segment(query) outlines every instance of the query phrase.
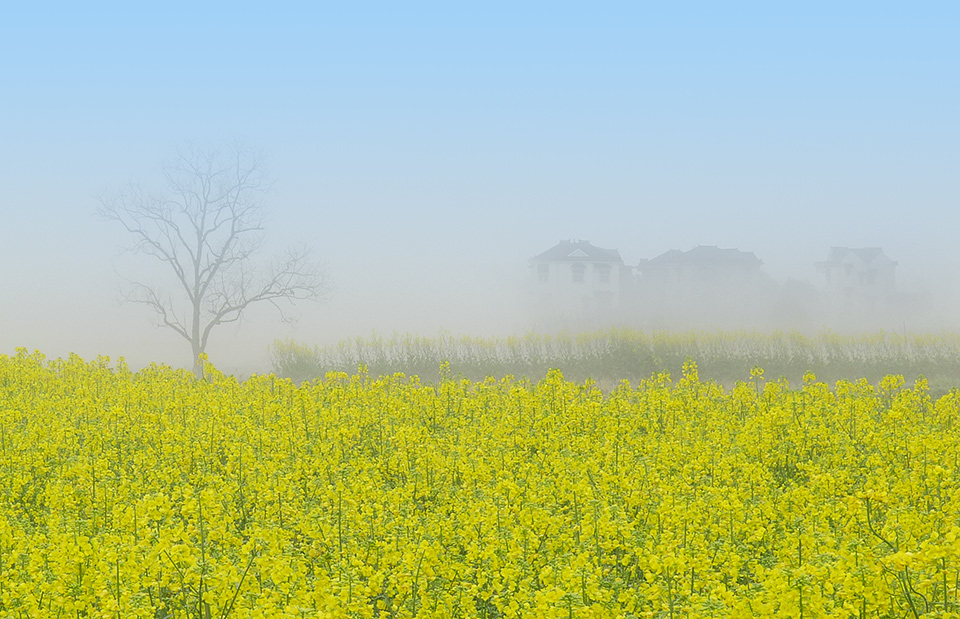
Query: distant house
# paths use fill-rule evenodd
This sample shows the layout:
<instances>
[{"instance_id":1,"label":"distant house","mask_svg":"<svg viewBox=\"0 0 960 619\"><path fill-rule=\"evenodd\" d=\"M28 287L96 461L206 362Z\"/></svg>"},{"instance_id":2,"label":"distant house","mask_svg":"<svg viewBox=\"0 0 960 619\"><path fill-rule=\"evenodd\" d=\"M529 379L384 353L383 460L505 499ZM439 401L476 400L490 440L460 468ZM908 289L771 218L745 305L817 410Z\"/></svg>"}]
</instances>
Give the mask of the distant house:
<instances>
[{"instance_id":1,"label":"distant house","mask_svg":"<svg viewBox=\"0 0 960 619\"><path fill-rule=\"evenodd\" d=\"M744 282L751 282L760 276L762 261L752 253L733 249L702 245L686 251L670 250L652 259L641 261L637 268L645 284L669 288L686 289L708 287L721 287Z\"/></svg>"},{"instance_id":2,"label":"distant house","mask_svg":"<svg viewBox=\"0 0 960 619\"><path fill-rule=\"evenodd\" d=\"M831 313L836 317L847 317L853 319L868 317L884 318L885 312L892 311L897 302L895 273L897 262L887 257L879 247L852 248L846 247L831 247L825 261L815 263L816 270L824 277L823 283Z\"/></svg>"},{"instance_id":3,"label":"distant house","mask_svg":"<svg viewBox=\"0 0 960 619\"><path fill-rule=\"evenodd\" d=\"M564 240L530 260L533 293L538 314L564 326L607 322L614 319L622 309L625 295L632 284L630 274L617 250L601 248L593 245L587 240Z\"/></svg>"},{"instance_id":4,"label":"distant house","mask_svg":"<svg viewBox=\"0 0 960 619\"><path fill-rule=\"evenodd\" d=\"M637 284L640 312L645 321L660 326L693 325L725 325L748 324L767 314L766 306L770 283L761 269L762 261L752 253L733 248L701 245L686 251L670 250L652 259L641 261L636 268L638 275Z\"/></svg>"},{"instance_id":5,"label":"distant house","mask_svg":"<svg viewBox=\"0 0 960 619\"><path fill-rule=\"evenodd\" d=\"M764 273L762 262L754 253L734 248L702 245L686 250L674 249L638 263L633 269L625 265L618 250L598 247L585 240L565 240L530 259L528 290L539 326L574 328L625 325L652 329L806 327L828 324L844 328L883 328L921 317L919 297L896 291L896 262L888 258L879 247L855 248L831 247L825 260L814 264L823 278L822 286L794 279L779 285Z\"/></svg>"}]
</instances>

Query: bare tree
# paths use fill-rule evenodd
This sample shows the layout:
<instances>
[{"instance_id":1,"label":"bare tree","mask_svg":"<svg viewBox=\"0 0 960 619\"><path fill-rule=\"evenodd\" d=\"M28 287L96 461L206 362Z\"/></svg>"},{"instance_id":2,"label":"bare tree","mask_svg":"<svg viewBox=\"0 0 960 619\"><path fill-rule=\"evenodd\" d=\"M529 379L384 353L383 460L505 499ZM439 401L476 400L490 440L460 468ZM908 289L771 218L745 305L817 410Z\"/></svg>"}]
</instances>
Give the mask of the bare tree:
<instances>
[{"instance_id":1,"label":"bare tree","mask_svg":"<svg viewBox=\"0 0 960 619\"><path fill-rule=\"evenodd\" d=\"M159 284L129 280L126 299L154 309L162 326L170 329L191 343L194 374L202 376L201 354L206 351L210 334L216 326L239 321L250 306L263 302L274 305L286 321L281 303L324 298L329 289L327 276L306 247L292 247L264 267L254 268L251 259L262 250L264 239L264 195L270 187L264 174L262 153L236 146L215 150L183 149L163 170L164 185L162 193L149 193L135 183L117 195L101 197L99 213L104 219L119 222L135 239L129 250L155 258L172 274L172 290Z\"/></svg>"}]
</instances>

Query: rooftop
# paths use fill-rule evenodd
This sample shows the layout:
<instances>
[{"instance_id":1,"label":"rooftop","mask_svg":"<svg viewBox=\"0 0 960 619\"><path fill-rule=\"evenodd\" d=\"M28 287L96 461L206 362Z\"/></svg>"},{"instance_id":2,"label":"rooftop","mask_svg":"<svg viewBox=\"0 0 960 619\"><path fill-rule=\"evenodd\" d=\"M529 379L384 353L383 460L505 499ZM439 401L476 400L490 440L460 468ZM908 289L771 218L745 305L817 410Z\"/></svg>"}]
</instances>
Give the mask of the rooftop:
<instances>
[{"instance_id":1,"label":"rooftop","mask_svg":"<svg viewBox=\"0 0 960 619\"><path fill-rule=\"evenodd\" d=\"M701 245L687 251L675 250L670 250L651 259L642 262L640 266L657 267L672 265L704 265L717 266L721 265L734 266L760 266L762 262L754 253L741 251L734 248L720 248L716 246L707 246Z\"/></svg>"},{"instance_id":2,"label":"rooftop","mask_svg":"<svg viewBox=\"0 0 960 619\"><path fill-rule=\"evenodd\" d=\"M573 240L562 240L554 247L534 257L531 261L538 262L576 261L585 262L613 262L622 264L623 262L618 250L597 247L585 240L571 239Z\"/></svg>"},{"instance_id":3,"label":"rooftop","mask_svg":"<svg viewBox=\"0 0 960 619\"><path fill-rule=\"evenodd\" d=\"M880 247L851 248L847 247L831 247L825 264L839 263L851 255L858 258L865 264L869 263L880 257L889 260L884 254Z\"/></svg>"}]
</instances>

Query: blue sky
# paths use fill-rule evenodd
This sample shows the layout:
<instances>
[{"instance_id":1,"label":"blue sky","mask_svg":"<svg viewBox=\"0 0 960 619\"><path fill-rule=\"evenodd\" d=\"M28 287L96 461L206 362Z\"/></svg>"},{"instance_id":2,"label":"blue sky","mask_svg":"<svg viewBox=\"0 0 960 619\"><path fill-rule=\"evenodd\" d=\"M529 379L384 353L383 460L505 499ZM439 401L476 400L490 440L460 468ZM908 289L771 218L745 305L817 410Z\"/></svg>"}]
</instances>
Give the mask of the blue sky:
<instances>
[{"instance_id":1,"label":"blue sky","mask_svg":"<svg viewBox=\"0 0 960 619\"><path fill-rule=\"evenodd\" d=\"M269 199L272 241L306 240L325 258L339 289L328 305L306 309L297 328L257 316L229 337L263 358L264 343L279 335L324 342L374 329L496 331L523 328L509 316L514 271L561 238L581 237L619 250L628 262L704 243L755 251L773 276L815 277L811 265L833 245L882 245L907 278L922 278L932 267L960 267L956 246L960 168L960 5L953 3L441 3L155 3L31 3L3 9L0 30L0 201L6 225L0 226L0 285L10 292L0 300L0 353L21 345L50 351L177 360L179 342L152 329L148 315L116 305L115 274L122 234L92 217L98 195L132 180L155 181L159 163L180 143L238 139L265 148L276 186ZM495 310L476 308L493 297L485 287L497 289L502 300ZM65 302L76 308L71 317L59 310Z\"/></svg>"}]
</instances>

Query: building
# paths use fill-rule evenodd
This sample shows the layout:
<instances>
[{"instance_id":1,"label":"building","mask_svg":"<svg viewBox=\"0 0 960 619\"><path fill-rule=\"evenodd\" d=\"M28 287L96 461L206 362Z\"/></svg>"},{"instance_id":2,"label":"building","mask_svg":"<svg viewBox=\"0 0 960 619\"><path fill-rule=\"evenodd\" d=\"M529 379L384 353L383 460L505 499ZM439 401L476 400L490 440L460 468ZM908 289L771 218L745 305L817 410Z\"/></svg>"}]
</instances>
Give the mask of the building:
<instances>
[{"instance_id":1,"label":"building","mask_svg":"<svg viewBox=\"0 0 960 619\"><path fill-rule=\"evenodd\" d=\"M593 328L617 325L655 329L810 328L827 324L841 328L884 328L917 319L922 302L913 296L896 291L896 261L887 258L880 248L831 247L826 260L814 264L823 278L821 286L795 279L778 285L762 270L763 262L751 251L702 245L685 251L674 249L640 262L632 269L626 266L617 250L597 247L585 240L566 240L531 259L528 288L539 328Z\"/></svg>"},{"instance_id":2,"label":"building","mask_svg":"<svg viewBox=\"0 0 960 619\"><path fill-rule=\"evenodd\" d=\"M898 303L895 273L897 262L887 257L879 247L852 248L844 247L831 247L825 261L815 263L816 271L823 275L823 284L828 308L834 318L860 320L866 317L884 318Z\"/></svg>"},{"instance_id":3,"label":"building","mask_svg":"<svg viewBox=\"0 0 960 619\"><path fill-rule=\"evenodd\" d=\"M645 284L676 291L694 288L721 288L746 282L752 282L761 276L762 261L751 252L702 245L686 251L670 250L652 259L641 261L636 267Z\"/></svg>"},{"instance_id":4,"label":"building","mask_svg":"<svg viewBox=\"0 0 960 619\"><path fill-rule=\"evenodd\" d=\"M892 295L895 291L895 271L897 262L888 258L879 247L855 248L831 247L826 261L816 263L816 270L824 276L825 291L832 295L843 298L851 298L858 297L875 300Z\"/></svg>"},{"instance_id":5,"label":"building","mask_svg":"<svg viewBox=\"0 0 960 619\"><path fill-rule=\"evenodd\" d=\"M751 252L745 252L738 249L701 245L686 251L671 250L637 265L637 291L639 312L644 322L656 327L710 327L752 325L768 318L772 283L761 270L762 261Z\"/></svg>"},{"instance_id":6,"label":"building","mask_svg":"<svg viewBox=\"0 0 960 619\"><path fill-rule=\"evenodd\" d=\"M625 299L633 285L630 269L626 267L618 251L594 246L588 240L562 240L555 246L531 259L530 266L535 309L539 318L545 319L553 326L569 327L586 326L598 326L612 323L620 317L625 305Z\"/></svg>"}]
</instances>

